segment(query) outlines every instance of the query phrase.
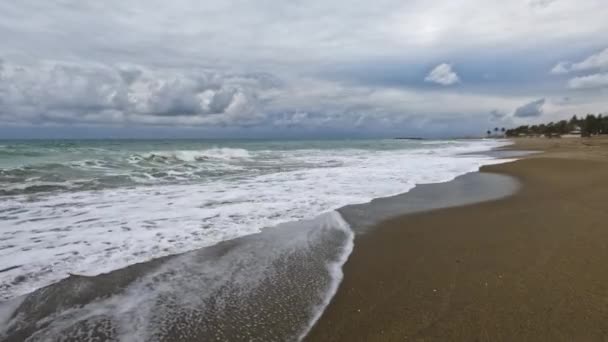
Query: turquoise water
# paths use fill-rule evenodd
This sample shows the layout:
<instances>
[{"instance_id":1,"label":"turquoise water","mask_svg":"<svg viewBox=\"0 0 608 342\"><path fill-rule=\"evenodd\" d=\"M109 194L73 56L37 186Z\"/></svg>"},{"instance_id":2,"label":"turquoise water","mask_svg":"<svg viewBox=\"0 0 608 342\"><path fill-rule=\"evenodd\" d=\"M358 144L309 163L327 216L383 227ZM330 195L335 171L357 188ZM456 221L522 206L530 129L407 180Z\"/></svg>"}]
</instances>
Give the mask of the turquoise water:
<instances>
[{"instance_id":1,"label":"turquoise water","mask_svg":"<svg viewBox=\"0 0 608 342\"><path fill-rule=\"evenodd\" d=\"M248 176L271 172L282 172L304 168L333 166L332 160L317 163L312 159L308 161L298 157L308 152L312 155L330 151L350 150L369 151L384 151L423 148L419 143L400 140L341 140L291 141L192 140L32 140L28 141L0 141L0 195L12 195L53 191L96 190L113 187L160 184L173 184L210 181L223 177Z\"/></svg>"}]
</instances>

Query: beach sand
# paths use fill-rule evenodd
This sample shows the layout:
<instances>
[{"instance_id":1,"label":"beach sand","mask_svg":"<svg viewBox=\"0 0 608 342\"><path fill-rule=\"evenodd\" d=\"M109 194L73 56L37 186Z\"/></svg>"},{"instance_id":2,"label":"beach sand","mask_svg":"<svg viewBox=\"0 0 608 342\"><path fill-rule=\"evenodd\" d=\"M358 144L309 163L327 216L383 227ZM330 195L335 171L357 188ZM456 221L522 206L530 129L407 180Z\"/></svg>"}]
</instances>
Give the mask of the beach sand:
<instances>
[{"instance_id":1,"label":"beach sand","mask_svg":"<svg viewBox=\"0 0 608 342\"><path fill-rule=\"evenodd\" d=\"M367 233L357 236L354 250L344 268L344 278L336 295L306 339L310 341L608 341L608 139L593 138L589 139L515 139L514 149L545 151L511 163L484 167L481 171L510 175L520 180L522 189L510 197L481 203L406 215L383 222Z\"/></svg>"}]
</instances>

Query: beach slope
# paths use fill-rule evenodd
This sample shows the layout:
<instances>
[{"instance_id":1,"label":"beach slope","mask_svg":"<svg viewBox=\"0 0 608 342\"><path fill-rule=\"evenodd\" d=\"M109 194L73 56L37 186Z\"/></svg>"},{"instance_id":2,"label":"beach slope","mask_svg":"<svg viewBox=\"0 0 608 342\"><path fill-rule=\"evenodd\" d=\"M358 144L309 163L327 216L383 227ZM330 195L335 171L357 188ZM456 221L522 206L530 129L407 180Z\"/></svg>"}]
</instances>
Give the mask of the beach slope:
<instances>
[{"instance_id":1,"label":"beach slope","mask_svg":"<svg viewBox=\"0 0 608 342\"><path fill-rule=\"evenodd\" d=\"M514 148L546 151L511 163L484 167L481 171L510 175L522 181L521 191L507 198L471 205L407 215L383 222L370 232L357 237L354 250L344 268L344 279L337 294L307 338L311 341L589 341L608 339L608 206L608 141L601 139L528 139L516 141Z\"/></svg>"}]
</instances>

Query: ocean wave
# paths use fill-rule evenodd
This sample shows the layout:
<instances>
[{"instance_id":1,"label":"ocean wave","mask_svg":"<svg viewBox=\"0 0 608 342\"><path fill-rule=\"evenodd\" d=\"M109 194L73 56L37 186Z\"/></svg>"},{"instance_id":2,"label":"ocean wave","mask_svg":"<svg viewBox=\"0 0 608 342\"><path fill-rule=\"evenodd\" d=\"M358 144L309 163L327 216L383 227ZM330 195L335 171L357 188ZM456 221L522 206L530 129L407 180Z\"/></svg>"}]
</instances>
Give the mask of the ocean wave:
<instances>
[{"instance_id":1,"label":"ocean wave","mask_svg":"<svg viewBox=\"0 0 608 342\"><path fill-rule=\"evenodd\" d=\"M45 155L41 152L31 151L25 151L17 149L2 148L4 149L0 149L0 158L4 158L25 157L37 157Z\"/></svg>"},{"instance_id":2,"label":"ocean wave","mask_svg":"<svg viewBox=\"0 0 608 342\"><path fill-rule=\"evenodd\" d=\"M0 191L0 196L6 196L27 194L31 194L43 192L60 191L64 191L69 189L72 187L68 184L61 183L39 182L29 182L26 184L20 184L22 183L7 186L5 185Z\"/></svg>"},{"instance_id":3,"label":"ocean wave","mask_svg":"<svg viewBox=\"0 0 608 342\"><path fill-rule=\"evenodd\" d=\"M0 196L9 196L22 194L43 193L58 191L84 191L93 189L112 188L123 186L130 186L164 184L198 181L212 177L235 174L247 169L241 164L252 160L251 153L244 149L232 148L211 148L202 150L183 150L140 153L134 153L127 155L98 153L99 159L88 158L68 161L61 163L43 161L39 163L6 168L0 168ZM33 183L44 182L43 186Z\"/></svg>"},{"instance_id":4,"label":"ocean wave","mask_svg":"<svg viewBox=\"0 0 608 342\"><path fill-rule=\"evenodd\" d=\"M251 153L245 149L237 148L209 148L211 149L199 150L161 151L148 153L141 155L134 155L130 157L130 161L139 162L142 160L160 162L201 162L215 159L224 160L236 160L251 159Z\"/></svg>"}]
</instances>

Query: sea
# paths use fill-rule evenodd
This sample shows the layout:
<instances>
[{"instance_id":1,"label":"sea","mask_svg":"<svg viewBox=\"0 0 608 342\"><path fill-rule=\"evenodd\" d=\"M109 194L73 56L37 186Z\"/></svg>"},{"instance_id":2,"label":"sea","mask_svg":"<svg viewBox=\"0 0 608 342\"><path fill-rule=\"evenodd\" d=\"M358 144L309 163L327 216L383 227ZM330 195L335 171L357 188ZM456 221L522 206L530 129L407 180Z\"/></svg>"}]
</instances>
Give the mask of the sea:
<instances>
[{"instance_id":1,"label":"sea","mask_svg":"<svg viewBox=\"0 0 608 342\"><path fill-rule=\"evenodd\" d=\"M34 341L59 340L174 341L201 340L296 341L302 339L329 303L342 278L341 268L356 244L353 223L340 212L340 208L405 193L417 185L446 182L487 165L506 161L486 152L509 143L504 140L385 140L56 140L0 141L0 339L8 341Z\"/></svg>"}]
</instances>

